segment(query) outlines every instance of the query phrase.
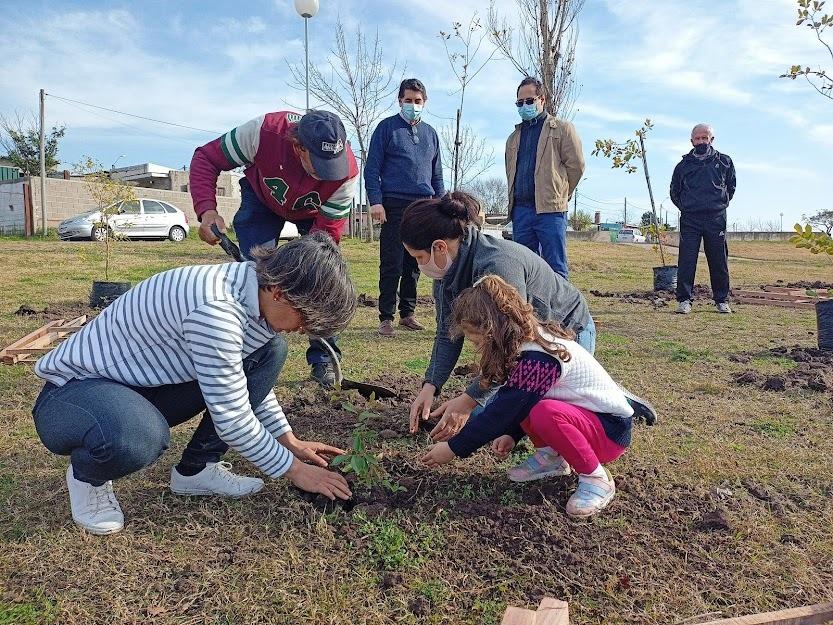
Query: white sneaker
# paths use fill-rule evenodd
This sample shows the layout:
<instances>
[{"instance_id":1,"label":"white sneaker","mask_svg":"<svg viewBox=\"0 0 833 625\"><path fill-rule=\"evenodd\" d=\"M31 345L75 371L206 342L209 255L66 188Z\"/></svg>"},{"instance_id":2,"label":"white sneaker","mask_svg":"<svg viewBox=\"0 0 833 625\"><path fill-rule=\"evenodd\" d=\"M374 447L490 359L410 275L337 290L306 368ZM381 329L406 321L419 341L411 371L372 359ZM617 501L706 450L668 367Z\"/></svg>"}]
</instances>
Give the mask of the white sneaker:
<instances>
[{"instance_id":1,"label":"white sneaker","mask_svg":"<svg viewBox=\"0 0 833 625\"><path fill-rule=\"evenodd\" d=\"M567 502L566 511L568 515L574 518L586 518L601 512L613 500L615 493L615 483L605 468L606 478L579 475L578 488Z\"/></svg>"},{"instance_id":2,"label":"white sneaker","mask_svg":"<svg viewBox=\"0 0 833 625\"><path fill-rule=\"evenodd\" d=\"M725 302L715 303L716 312L723 314L729 314L732 312L730 306Z\"/></svg>"},{"instance_id":3,"label":"white sneaker","mask_svg":"<svg viewBox=\"0 0 833 625\"><path fill-rule=\"evenodd\" d=\"M106 535L121 531L124 526L124 515L114 494L111 481L97 487L74 478L73 469L70 463L66 473L66 480L69 492L72 516L75 523L90 533L96 535Z\"/></svg>"},{"instance_id":4,"label":"white sneaker","mask_svg":"<svg viewBox=\"0 0 833 625\"><path fill-rule=\"evenodd\" d=\"M231 464L223 461L215 463L207 463L205 469L193 476L183 476L174 467L171 471L170 489L176 494L183 495L215 495L236 498L243 497L260 491L265 484L261 479L237 475L231 472Z\"/></svg>"},{"instance_id":5,"label":"white sneaker","mask_svg":"<svg viewBox=\"0 0 833 625\"><path fill-rule=\"evenodd\" d=\"M691 302L687 300L679 302L678 301L678 305L675 311L678 314L687 314L691 313L692 309Z\"/></svg>"}]
</instances>

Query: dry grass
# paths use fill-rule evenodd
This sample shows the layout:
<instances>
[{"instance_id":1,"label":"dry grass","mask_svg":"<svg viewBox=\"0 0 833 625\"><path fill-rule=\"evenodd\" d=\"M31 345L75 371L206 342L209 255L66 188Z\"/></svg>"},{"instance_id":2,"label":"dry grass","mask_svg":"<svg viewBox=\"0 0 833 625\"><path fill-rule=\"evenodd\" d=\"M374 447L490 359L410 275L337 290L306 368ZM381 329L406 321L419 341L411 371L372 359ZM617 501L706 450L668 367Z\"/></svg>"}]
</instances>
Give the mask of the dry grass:
<instances>
[{"instance_id":1,"label":"dry grass","mask_svg":"<svg viewBox=\"0 0 833 625\"><path fill-rule=\"evenodd\" d=\"M193 425L176 430L172 450L147 471L118 482L116 489L128 520L124 533L100 540L86 535L72 525L63 481L64 459L50 455L38 442L29 412L40 385L28 366L0 367L0 624L7 623L316 623L497 623L507 603L532 606L546 593L570 600L574 623L674 623L696 614L718 611L733 615L833 599L833 511L829 471L833 450L830 396L809 392L774 393L729 384L731 375L748 367L728 360L731 353L815 342L812 312L739 305L735 315L721 317L702 301L687 318L675 316L668 309L590 297L591 306L600 324L598 357L617 378L652 400L662 413L659 426L636 430L632 450L611 467L621 489L611 510L589 523L571 523L562 512L572 481L513 486L502 475L506 467L484 452L432 474L419 469L414 461L426 440L402 437L376 445L387 455L391 472L417 481L400 504L323 514L281 481L270 483L260 496L240 501L173 497L167 489L167 474ZM20 305L70 310L85 300L99 264L97 245L0 240L5 269L0 318L0 343L7 344L44 321L13 315ZM397 376L416 385L430 349L430 334L400 333L389 342L376 339L376 309L362 308L343 338L346 370L353 377ZM649 288L655 256L645 248L587 243L570 246L574 282L582 289L625 291ZM291 358L277 390L299 432L342 443L349 434L337 408L305 383L304 342L293 338ZM768 261L733 261L733 284L750 286L778 280L833 280L830 265L784 244L735 244L731 253ZM185 243L119 243L121 277L136 280L171 266L223 260L222 253L190 240ZM378 247L347 242L344 248L360 290L376 296ZM379 409L380 419L396 429L403 422L404 406L396 404ZM718 510L727 527L710 527L707 514ZM391 569L402 576L390 589L380 582ZM420 319L432 325L432 309L420 306ZM697 272L702 283L707 275L704 263ZM237 469L254 472L238 460Z\"/></svg>"}]
</instances>

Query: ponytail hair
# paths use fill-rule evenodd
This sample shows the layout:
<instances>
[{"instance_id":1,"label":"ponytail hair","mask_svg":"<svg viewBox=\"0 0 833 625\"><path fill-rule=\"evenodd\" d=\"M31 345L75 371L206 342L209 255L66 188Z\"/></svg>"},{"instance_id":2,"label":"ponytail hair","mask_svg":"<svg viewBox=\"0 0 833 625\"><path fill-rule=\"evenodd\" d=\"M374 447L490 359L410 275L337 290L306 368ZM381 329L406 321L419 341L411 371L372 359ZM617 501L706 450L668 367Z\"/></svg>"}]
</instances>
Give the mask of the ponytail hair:
<instances>
[{"instance_id":1,"label":"ponytail hair","mask_svg":"<svg viewBox=\"0 0 833 625\"><path fill-rule=\"evenodd\" d=\"M483 336L483 341L480 351L481 388L485 389L505 383L512 369L519 359L521 344L534 341L551 355L566 363L572 358L564 344L542 337L541 329L552 337L573 340L576 334L556 323L541 321L536 317L533 306L522 299L517 289L497 275L486 275L478 280L473 286L461 292L454 303L450 331L451 339L459 339L466 331Z\"/></svg>"},{"instance_id":2,"label":"ponytail hair","mask_svg":"<svg viewBox=\"0 0 833 625\"><path fill-rule=\"evenodd\" d=\"M409 205L403 213L400 230L403 243L412 249L424 251L430 250L433 242L437 240L448 240L463 239L470 224L480 226L480 203L472 196L464 192L458 191L447 193L439 198L418 200Z\"/></svg>"}]
</instances>

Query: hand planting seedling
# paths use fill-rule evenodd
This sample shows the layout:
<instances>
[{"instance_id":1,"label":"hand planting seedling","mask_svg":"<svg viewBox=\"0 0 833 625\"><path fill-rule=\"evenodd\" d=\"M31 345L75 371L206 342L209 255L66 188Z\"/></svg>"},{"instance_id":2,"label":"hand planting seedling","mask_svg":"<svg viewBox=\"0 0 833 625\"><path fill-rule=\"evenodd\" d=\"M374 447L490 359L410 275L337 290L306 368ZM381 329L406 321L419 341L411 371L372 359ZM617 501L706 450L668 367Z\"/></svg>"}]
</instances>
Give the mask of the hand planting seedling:
<instances>
[{"instance_id":1,"label":"hand planting seedling","mask_svg":"<svg viewBox=\"0 0 833 625\"><path fill-rule=\"evenodd\" d=\"M358 415L358 422L352 433L352 446L348 453L335 457L330 466L339 467L343 473L353 473L359 483L369 489L378 484L393 493L405 490L402 486L390 479L386 471L380 462L380 457L368 451L368 444L376 440L378 434L367 427L367 421L370 417L375 416L373 412L365 411ZM351 412L356 412L356 408L351 403L344 403L343 408Z\"/></svg>"}]
</instances>

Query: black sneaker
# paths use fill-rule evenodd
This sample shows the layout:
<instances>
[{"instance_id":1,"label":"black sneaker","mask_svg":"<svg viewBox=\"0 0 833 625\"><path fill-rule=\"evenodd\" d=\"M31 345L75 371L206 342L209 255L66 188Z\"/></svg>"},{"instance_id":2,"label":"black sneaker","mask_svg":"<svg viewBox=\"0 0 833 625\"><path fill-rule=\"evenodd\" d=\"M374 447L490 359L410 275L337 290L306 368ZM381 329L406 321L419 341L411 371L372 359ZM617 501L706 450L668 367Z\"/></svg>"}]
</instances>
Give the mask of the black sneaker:
<instances>
[{"instance_id":1,"label":"black sneaker","mask_svg":"<svg viewBox=\"0 0 833 625\"><path fill-rule=\"evenodd\" d=\"M638 421L644 420L647 425L652 426L656 423L657 417L656 409L647 401L637 396L625 388L621 385L619 385L629 404L634 411L633 417Z\"/></svg>"},{"instance_id":2,"label":"black sneaker","mask_svg":"<svg viewBox=\"0 0 833 625\"><path fill-rule=\"evenodd\" d=\"M316 381L322 386L328 389L335 387L336 379L334 368L330 362L321 362L319 363L313 363L311 370L311 378Z\"/></svg>"}]
</instances>

